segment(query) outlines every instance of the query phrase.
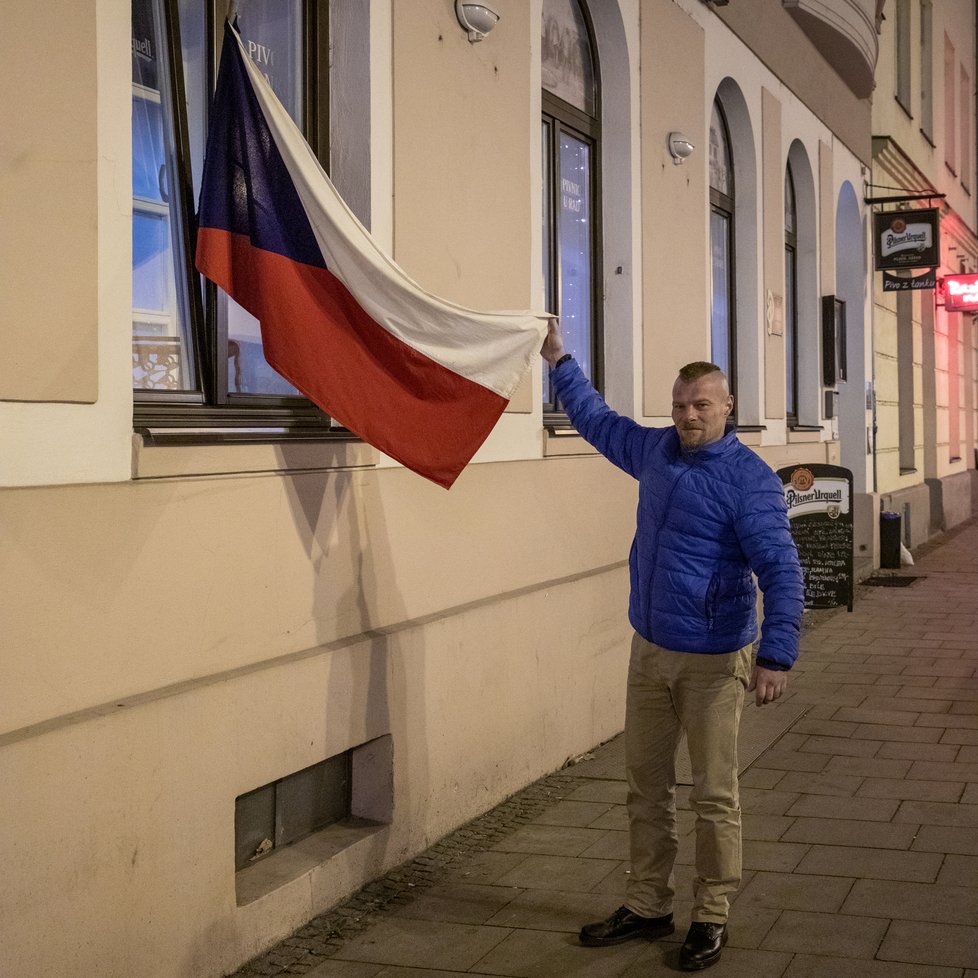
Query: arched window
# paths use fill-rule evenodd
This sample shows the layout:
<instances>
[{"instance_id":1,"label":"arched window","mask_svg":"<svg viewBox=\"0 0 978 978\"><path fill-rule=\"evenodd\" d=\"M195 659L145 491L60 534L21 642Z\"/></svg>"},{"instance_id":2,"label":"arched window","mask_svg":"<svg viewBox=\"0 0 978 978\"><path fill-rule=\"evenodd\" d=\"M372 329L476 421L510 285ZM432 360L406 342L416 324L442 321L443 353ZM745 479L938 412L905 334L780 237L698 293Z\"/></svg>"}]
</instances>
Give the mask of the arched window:
<instances>
[{"instance_id":1,"label":"arched window","mask_svg":"<svg viewBox=\"0 0 978 978\"><path fill-rule=\"evenodd\" d=\"M542 22L542 82L543 260L547 308L560 314L565 346L599 390L602 385L601 333L599 320L600 274L598 227L598 166L600 129L598 113L598 67L587 14L579 0L544 0ZM543 412L553 415L560 411L551 386L548 371L544 371Z\"/></svg>"},{"instance_id":2,"label":"arched window","mask_svg":"<svg viewBox=\"0 0 978 978\"><path fill-rule=\"evenodd\" d=\"M711 358L727 375L732 393L736 386L736 348L734 244L735 182L728 127L719 101L714 101L709 136L711 277Z\"/></svg>"},{"instance_id":3,"label":"arched window","mask_svg":"<svg viewBox=\"0 0 978 978\"><path fill-rule=\"evenodd\" d=\"M787 419L789 423L798 423L798 362L799 358L798 329L798 263L797 212L794 185L790 163L786 166L784 188L785 237L784 328L786 375L785 391Z\"/></svg>"}]
</instances>

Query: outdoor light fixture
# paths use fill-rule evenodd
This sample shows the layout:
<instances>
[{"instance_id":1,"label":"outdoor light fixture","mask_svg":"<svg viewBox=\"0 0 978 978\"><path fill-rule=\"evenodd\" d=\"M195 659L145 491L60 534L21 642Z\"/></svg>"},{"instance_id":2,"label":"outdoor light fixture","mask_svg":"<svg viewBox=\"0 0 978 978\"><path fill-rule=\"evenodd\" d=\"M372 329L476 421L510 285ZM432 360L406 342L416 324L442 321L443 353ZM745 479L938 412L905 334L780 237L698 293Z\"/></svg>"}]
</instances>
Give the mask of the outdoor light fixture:
<instances>
[{"instance_id":1,"label":"outdoor light fixture","mask_svg":"<svg viewBox=\"0 0 978 978\"><path fill-rule=\"evenodd\" d=\"M675 131L669 133L668 140L669 151L673 159L674 165L680 165L691 155L695 148L694 144L681 132Z\"/></svg>"},{"instance_id":2,"label":"outdoor light fixture","mask_svg":"<svg viewBox=\"0 0 978 978\"><path fill-rule=\"evenodd\" d=\"M469 41L473 43L482 40L495 26L500 17L491 6L485 3L467 2L463 0L455 0L455 8L456 16L463 29L467 31Z\"/></svg>"}]
</instances>

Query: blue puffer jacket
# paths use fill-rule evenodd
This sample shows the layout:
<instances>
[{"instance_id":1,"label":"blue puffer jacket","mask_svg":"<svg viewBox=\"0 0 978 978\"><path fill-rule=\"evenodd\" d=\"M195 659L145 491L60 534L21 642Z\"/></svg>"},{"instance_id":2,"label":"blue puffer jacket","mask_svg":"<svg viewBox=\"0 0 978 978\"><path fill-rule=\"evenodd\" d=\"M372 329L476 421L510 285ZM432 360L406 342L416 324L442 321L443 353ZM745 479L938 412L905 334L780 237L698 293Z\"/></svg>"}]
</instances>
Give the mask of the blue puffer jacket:
<instances>
[{"instance_id":1,"label":"blue puffer jacket","mask_svg":"<svg viewBox=\"0 0 978 978\"><path fill-rule=\"evenodd\" d=\"M676 428L646 428L610 409L572 359L552 372L557 393L577 431L596 449L639 482L637 527L630 555L631 590L628 615L633 628L646 639L670 650L723 654L752 643L757 635L753 570L764 596L764 615L758 663L769 668L788 670L796 659L803 602L802 572L790 530L781 482L763 460L739 442L731 427L719 441L683 455Z\"/></svg>"}]
</instances>

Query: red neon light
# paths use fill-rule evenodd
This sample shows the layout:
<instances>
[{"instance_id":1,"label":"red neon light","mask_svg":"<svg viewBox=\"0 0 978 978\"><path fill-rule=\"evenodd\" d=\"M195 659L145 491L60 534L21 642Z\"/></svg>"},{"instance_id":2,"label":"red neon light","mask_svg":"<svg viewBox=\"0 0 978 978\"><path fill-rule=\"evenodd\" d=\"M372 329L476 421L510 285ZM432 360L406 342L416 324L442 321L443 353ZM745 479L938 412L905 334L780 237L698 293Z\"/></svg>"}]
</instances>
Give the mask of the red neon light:
<instances>
[{"instance_id":1,"label":"red neon light","mask_svg":"<svg viewBox=\"0 0 978 978\"><path fill-rule=\"evenodd\" d=\"M978 274L948 276L943 279L943 285L945 304L945 310L949 312L960 311L969 311L978 309Z\"/></svg>"}]
</instances>

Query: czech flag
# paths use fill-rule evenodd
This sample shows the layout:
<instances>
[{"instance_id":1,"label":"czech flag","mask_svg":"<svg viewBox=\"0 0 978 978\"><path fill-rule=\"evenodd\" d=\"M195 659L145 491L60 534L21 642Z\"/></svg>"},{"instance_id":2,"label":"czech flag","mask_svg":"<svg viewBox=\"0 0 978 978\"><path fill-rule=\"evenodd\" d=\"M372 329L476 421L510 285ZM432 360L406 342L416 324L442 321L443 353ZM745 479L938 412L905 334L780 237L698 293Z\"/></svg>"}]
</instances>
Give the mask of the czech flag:
<instances>
[{"instance_id":1,"label":"czech flag","mask_svg":"<svg viewBox=\"0 0 978 978\"><path fill-rule=\"evenodd\" d=\"M355 434L423 476L448 489L488 435L542 345L548 314L529 312L475 312L426 293L384 254L338 195L303 136L246 53L238 32L227 23L201 181L196 267L260 321L265 360L291 384Z\"/></svg>"}]
</instances>

